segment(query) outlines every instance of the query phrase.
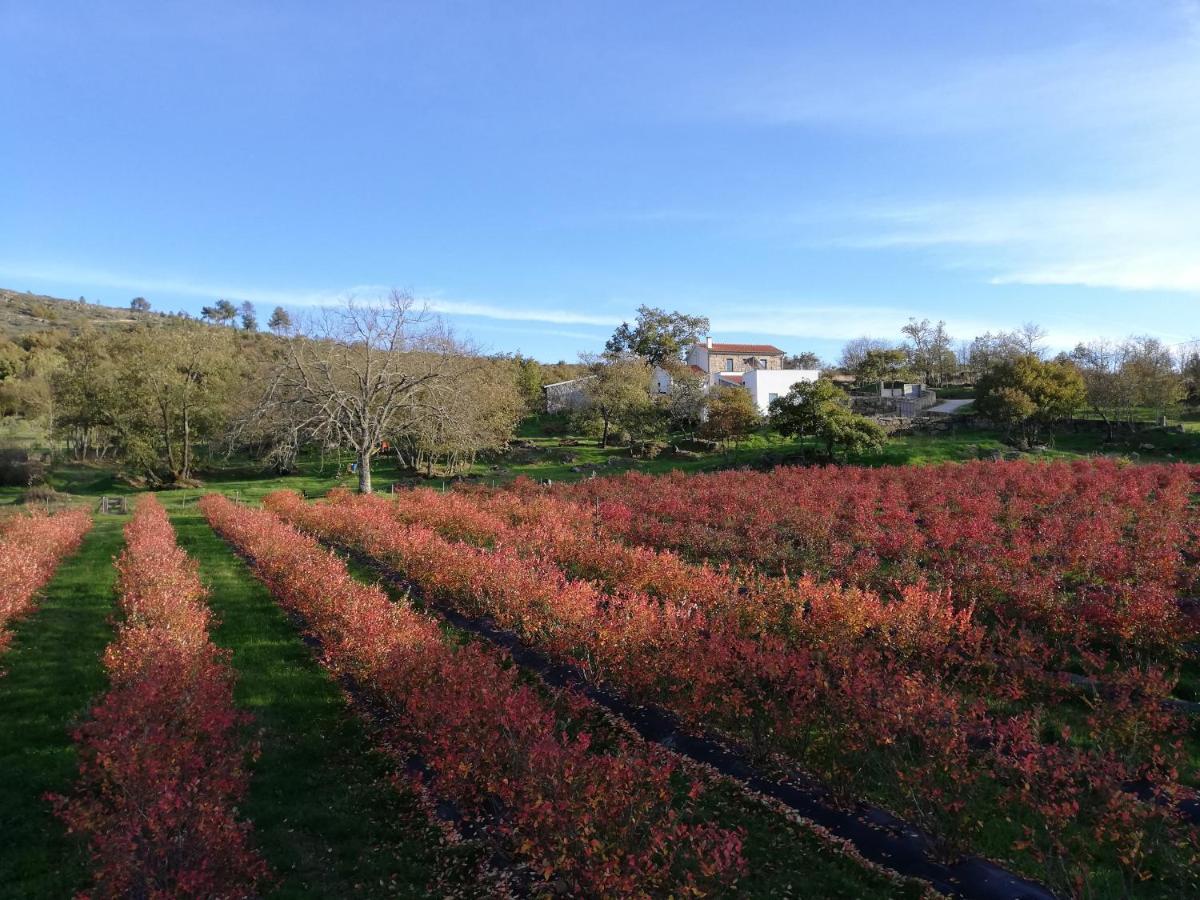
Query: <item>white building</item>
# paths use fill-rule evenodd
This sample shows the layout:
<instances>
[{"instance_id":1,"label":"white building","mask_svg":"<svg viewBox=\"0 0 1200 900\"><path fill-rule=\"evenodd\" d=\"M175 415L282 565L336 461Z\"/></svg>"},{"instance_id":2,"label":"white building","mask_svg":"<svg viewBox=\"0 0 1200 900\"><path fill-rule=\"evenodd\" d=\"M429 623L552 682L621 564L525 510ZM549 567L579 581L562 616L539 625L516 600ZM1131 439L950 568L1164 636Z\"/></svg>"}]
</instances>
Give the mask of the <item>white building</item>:
<instances>
[{"instance_id":1,"label":"white building","mask_svg":"<svg viewBox=\"0 0 1200 900\"><path fill-rule=\"evenodd\" d=\"M750 393L761 413L768 414L770 402L778 397L784 396L795 384L816 382L820 377L820 371L813 369L752 369L740 374L740 382Z\"/></svg>"}]
</instances>

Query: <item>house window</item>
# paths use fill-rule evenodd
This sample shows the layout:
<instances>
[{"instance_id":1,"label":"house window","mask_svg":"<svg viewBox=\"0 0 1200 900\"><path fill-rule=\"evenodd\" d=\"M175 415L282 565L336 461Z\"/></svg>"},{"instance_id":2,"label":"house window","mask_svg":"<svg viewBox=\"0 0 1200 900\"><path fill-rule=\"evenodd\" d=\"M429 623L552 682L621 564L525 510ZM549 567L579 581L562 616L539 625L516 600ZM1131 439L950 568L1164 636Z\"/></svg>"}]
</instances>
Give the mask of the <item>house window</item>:
<instances>
[{"instance_id":1,"label":"house window","mask_svg":"<svg viewBox=\"0 0 1200 900\"><path fill-rule=\"evenodd\" d=\"M759 367L763 369L768 368L768 360L764 357L759 360Z\"/></svg>"},{"instance_id":2,"label":"house window","mask_svg":"<svg viewBox=\"0 0 1200 900\"><path fill-rule=\"evenodd\" d=\"M768 401L769 403L773 402L778 399L779 395L778 393L768 393Z\"/></svg>"},{"instance_id":3,"label":"house window","mask_svg":"<svg viewBox=\"0 0 1200 900\"><path fill-rule=\"evenodd\" d=\"M734 371L734 358L726 358L726 364L725 371Z\"/></svg>"}]
</instances>

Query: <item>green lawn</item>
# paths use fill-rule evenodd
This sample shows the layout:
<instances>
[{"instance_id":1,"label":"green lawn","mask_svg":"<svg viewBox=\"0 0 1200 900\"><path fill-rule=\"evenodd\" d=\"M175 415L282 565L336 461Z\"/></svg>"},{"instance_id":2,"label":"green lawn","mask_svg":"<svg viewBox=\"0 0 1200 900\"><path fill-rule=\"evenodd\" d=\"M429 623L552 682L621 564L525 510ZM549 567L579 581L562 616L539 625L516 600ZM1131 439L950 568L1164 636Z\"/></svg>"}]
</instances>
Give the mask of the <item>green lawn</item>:
<instances>
[{"instance_id":1,"label":"green lawn","mask_svg":"<svg viewBox=\"0 0 1200 900\"><path fill-rule=\"evenodd\" d=\"M87 868L84 848L67 836L42 796L47 792L69 792L76 772L76 759L69 729L85 715L92 701L107 685L100 657L112 634L109 618L114 606L112 557L121 550L123 517L111 517L97 522L76 556L66 559L41 595L37 609L16 625L14 646L0 660L7 674L0 678L0 898L66 898L87 885Z\"/></svg>"},{"instance_id":2,"label":"green lawn","mask_svg":"<svg viewBox=\"0 0 1200 900\"><path fill-rule=\"evenodd\" d=\"M193 510L178 510L173 517L180 545L200 563L202 577L211 590L209 604L220 621L213 633L214 642L231 650L238 675L236 699L254 715L263 754L254 766L250 794L242 811L254 823L256 841L281 881L273 897L422 896L436 880L439 894L467 888L477 847L448 848L411 793L397 790L389 781L394 769L389 759L372 747L371 739L332 678L320 667L292 624L245 565Z\"/></svg>"}]
</instances>

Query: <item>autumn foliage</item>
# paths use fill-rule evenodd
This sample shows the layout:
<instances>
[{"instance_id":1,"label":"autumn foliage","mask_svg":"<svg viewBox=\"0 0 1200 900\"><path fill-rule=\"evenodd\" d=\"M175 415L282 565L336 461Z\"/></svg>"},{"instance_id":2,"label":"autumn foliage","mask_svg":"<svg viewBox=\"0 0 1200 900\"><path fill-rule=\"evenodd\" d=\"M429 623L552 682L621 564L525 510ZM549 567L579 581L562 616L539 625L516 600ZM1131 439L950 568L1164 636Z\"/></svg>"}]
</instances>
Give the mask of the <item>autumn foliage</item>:
<instances>
[{"instance_id":1,"label":"autumn foliage","mask_svg":"<svg viewBox=\"0 0 1200 900\"><path fill-rule=\"evenodd\" d=\"M541 693L523 681L502 655L473 643L458 648L447 641L435 620L350 577L343 561L268 511L248 509L212 495L202 500L202 509L215 529L250 559L256 572L285 607L299 614L322 645L327 664L392 713L391 745L423 760L433 795L451 801L462 815L489 828L539 876L574 895L641 896L701 892L733 881L743 866L739 833L694 820L702 785L685 781L677 758L656 746L610 736L601 743L585 725L589 704L570 694Z\"/></svg>"},{"instance_id":2,"label":"autumn foliage","mask_svg":"<svg viewBox=\"0 0 1200 900\"><path fill-rule=\"evenodd\" d=\"M0 536L0 615L0 654L6 649L11 639L8 624L32 607L35 593L48 581L61 560L76 550L92 523L90 515L83 510L75 509L49 515L38 512L27 515L15 515L4 521Z\"/></svg>"},{"instance_id":3,"label":"autumn foliage","mask_svg":"<svg viewBox=\"0 0 1200 900\"><path fill-rule=\"evenodd\" d=\"M749 474L638 480L619 494L639 511L622 511L617 489L598 479L558 497L528 488L480 495L415 491L392 500L335 492L326 502L306 504L294 493L273 494L267 505L306 530L361 551L398 570L430 599L470 615L491 617L535 647L633 700L662 706L696 730L726 732L759 753L782 754L850 794L868 795L964 845L1000 818L1019 821L1013 846L1045 864L1045 877L1065 889L1086 893L1097 866L1118 870L1131 882L1156 876L1171 884L1193 884L1200 836L1178 809L1193 794L1183 783L1185 722L1162 704L1174 690L1183 639L1193 632L1176 599L1191 577L1183 563L1197 535L1188 503L1193 473L1181 467L1148 472L1102 465L1073 467L993 466L996 482L988 493L986 467L925 473L936 489L905 470L884 475L819 469L833 485L802 521L784 527L789 500ZM758 505L781 546L758 548L757 566L728 567L746 542L716 514L717 501L700 500L696 534L712 535L721 553L702 553L668 528L640 521L641 508L682 512L682 497L700 495L711 483L740 523L753 522ZM1121 517L1118 529L1099 524L1076 505ZM868 484L857 512L845 484ZM696 561L650 545L654 538L688 552ZM1088 690L1068 678L1066 669L1093 679ZM1021 582L1021 570L1040 584L1040 593ZM801 473L783 472L816 493ZM823 564L805 571L809 553Z\"/></svg>"},{"instance_id":4,"label":"autumn foliage","mask_svg":"<svg viewBox=\"0 0 1200 900\"><path fill-rule=\"evenodd\" d=\"M112 685L75 733L79 759L79 780L71 796L51 798L71 831L87 837L92 860L93 896L160 898L257 897L268 869L250 845L250 825L238 820L236 806L248 789L247 762L252 753L242 734L250 719L236 708L232 694L234 675L226 654L209 641L210 614L196 566L178 546L165 510L153 495L144 496L125 530L127 547L117 561L119 600L124 619L103 660Z\"/></svg>"},{"instance_id":5,"label":"autumn foliage","mask_svg":"<svg viewBox=\"0 0 1200 900\"><path fill-rule=\"evenodd\" d=\"M898 585L927 583L952 589L960 606L971 602L997 620L1026 624L1065 639L1169 652L1197 633L1197 623L1181 614L1177 597L1197 592L1200 522L1191 502L1200 480L1199 468L1182 465L1131 466L1107 460L1046 464L1016 462L885 468L782 468L770 473L740 472L654 478L634 474L579 483L559 491L604 533L636 544L675 551L695 560L723 561L782 573L806 574L888 592Z\"/></svg>"}]
</instances>

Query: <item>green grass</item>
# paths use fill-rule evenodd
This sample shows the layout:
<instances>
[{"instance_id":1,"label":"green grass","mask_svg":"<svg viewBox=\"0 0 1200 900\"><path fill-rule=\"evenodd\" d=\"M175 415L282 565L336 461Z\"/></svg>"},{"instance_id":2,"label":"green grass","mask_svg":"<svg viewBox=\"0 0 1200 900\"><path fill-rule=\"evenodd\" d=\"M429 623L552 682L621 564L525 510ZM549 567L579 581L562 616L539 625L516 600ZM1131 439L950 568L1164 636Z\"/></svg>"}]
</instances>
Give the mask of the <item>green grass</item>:
<instances>
[{"instance_id":1,"label":"green grass","mask_svg":"<svg viewBox=\"0 0 1200 900\"><path fill-rule=\"evenodd\" d=\"M0 897L27 898L66 898L87 884L85 849L67 836L42 796L47 792L69 792L76 772L76 757L68 729L80 720L107 682L99 657L112 636L109 618L113 605L111 558L121 550L123 518L111 517L97 522L76 556L66 559L42 594L37 609L16 626L14 646L0 660L8 674L0 678Z\"/></svg>"},{"instance_id":2,"label":"green grass","mask_svg":"<svg viewBox=\"0 0 1200 900\"><path fill-rule=\"evenodd\" d=\"M764 430L725 450L680 458L667 452L652 460L632 458L627 447L601 448L593 438L561 434L567 422L559 415L528 418L518 429L519 446L473 466L467 475L477 482L503 484L521 476L543 481L561 482L633 471L655 474L677 471L693 473L740 467L768 468L782 464L824 464L823 450L811 440L785 438ZM300 490L315 498L338 486L356 489L358 479L334 458L302 458L294 474L279 476L248 460L229 462L217 459L199 467L196 474L204 487L166 492L167 503L191 502L208 491L219 491L252 501L280 488ZM1147 431L1135 434L1118 433L1110 443L1102 431L1060 429L1042 436L1045 449L1027 456L1038 459L1080 459L1098 455L1114 456L1142 462L1200 462L1200 421L1184 421L1184 432ZM968 461L1014 450L998 430L973 427L952 417L950 431L936 434L895 435L879 453L840 455L836 462L867 466L918 465ZM119 479L114 464L63 461L54 466L47 482L63 493L87 498L137 493ZM442 477L425 478L398 468L393 457L378 457L373 472L376 491L386 491L391 484L449 487L453 480ZM22 487L0 487L0 505L17 502L23 493ZM684 441L685 435L675 435L671 441Z\"/></svg>"},{"instance_id":3,"label":"green grass","mask_svg":"<svg viewBox=\"0 0 1200 900\"><path fill-rule=\"evenodd\" d=\"M231 650L238 677L236 700L254 715L263 753L254 767L250 793L241 811L254 823L256 841L281 881L274 897L421 896L436 878L442 887L468 878L475 847L453 850L445 846L412 794L398 790L388 781L395 768L389 759L372 747L371 739L332 678L320 667L294 627L246 566L193 510L176 510L173 519L180 545L199 562L202 577L211 589L209 604L220 621L213 633L214 642Z\"/></svg>"}]
</instances>

